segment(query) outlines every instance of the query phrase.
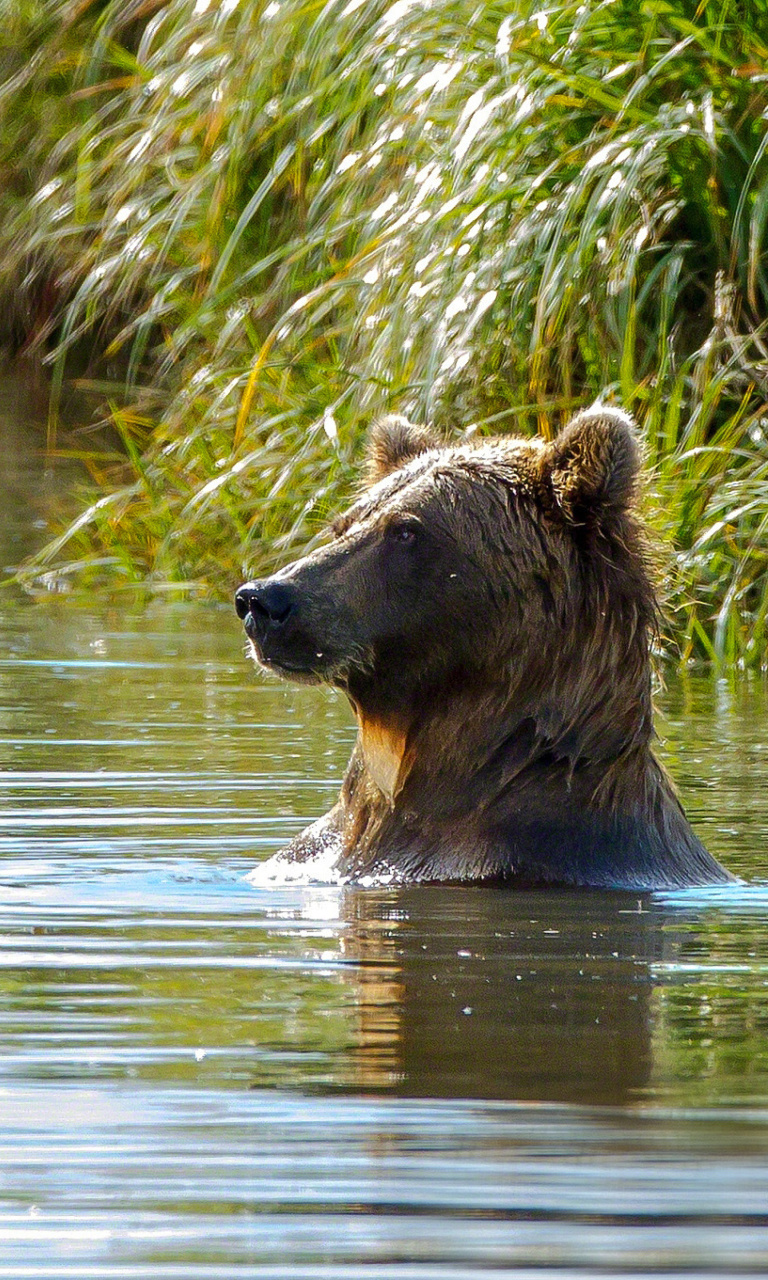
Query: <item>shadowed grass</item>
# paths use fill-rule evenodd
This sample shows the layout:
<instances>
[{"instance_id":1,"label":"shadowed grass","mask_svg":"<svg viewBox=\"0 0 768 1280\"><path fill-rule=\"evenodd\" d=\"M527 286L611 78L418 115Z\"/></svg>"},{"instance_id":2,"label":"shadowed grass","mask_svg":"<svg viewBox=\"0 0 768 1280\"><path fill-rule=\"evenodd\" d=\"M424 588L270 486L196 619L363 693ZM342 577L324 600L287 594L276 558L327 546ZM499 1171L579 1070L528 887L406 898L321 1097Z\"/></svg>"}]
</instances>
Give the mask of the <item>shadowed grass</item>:
<instances>
[{"instance_id":1,"label":"shadowed grass","mask_svg":"<svg viewBox=\"0 0 768 1280\"><path fill-rule=\"evenodd\" d=\"M122 368L125 385L112 410L126 458L102 466L97 478L102 497L25 571L26 582L195 583L226 589L245 572L261 572L302 546L350 489L360 429L374 414L394 407L447 428L553 433L571 411L601 393L635 411L645 432L661 526L678 553L672 600L683 653L760 665L766 661L768 467L766 221L768 217L768 3L623 1L581 4L356 2L244 4L173 1L30 8L25 29L29 55L3 91L4 118L35 118L38 134L0 230L6 296L37 299L31 338L55 341L54 401L66 369L92 344ZM148 422L146 386L164 387L164 409Z\"/></svg>"}]
</instances>

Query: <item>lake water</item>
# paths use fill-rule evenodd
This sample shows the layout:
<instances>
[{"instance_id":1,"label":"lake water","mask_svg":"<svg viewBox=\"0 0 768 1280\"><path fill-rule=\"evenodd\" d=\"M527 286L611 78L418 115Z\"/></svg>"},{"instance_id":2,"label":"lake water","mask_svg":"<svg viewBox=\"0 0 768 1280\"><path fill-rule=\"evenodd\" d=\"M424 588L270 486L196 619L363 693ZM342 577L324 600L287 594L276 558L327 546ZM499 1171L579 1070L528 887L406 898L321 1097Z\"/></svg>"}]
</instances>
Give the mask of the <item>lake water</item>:
<instances>
[{"instance_id":1,"label":"lake water","mask_svg":"<svg viewBox=\"0 0 768 1280\"><path fill-rule=\"evenodd\" d=\"M265 682L245 659L241 627L229 609L157 605L137 614L127 605L26 604L7 598L0 622L0 1280L300 1280L436 1280L677 1274L725 1277L768 1273L768 685L760 678L673 677L660 697L662 748L700 835L747 886L661 897L587 892L518 893L482 888L256 889L245 874L332 802L354 737L350 714L333 694ZM21 484L23 503L4 502L0 536L6 564L40 515L27 499L50 481L27 447L17 455L5 443L6 486Z\"/></svg>"}]
</instances>

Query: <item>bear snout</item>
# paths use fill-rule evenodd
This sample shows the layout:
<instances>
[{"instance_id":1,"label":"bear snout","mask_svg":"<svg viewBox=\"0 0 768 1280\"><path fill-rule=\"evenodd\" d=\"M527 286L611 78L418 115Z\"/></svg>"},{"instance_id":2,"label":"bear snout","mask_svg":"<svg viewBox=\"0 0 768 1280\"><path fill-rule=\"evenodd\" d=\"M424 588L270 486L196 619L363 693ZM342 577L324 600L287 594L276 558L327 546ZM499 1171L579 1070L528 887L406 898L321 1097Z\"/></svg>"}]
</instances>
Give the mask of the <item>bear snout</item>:
<instances>
[{"instance_id":1,"label":"bear snout","mask_svg":"<svg viewBox=\"0 0 768 1280\"><path fill-rule=\"evenodd\" d=\"M277 576L263 581L249 582L240 587L235 594L235 609L243 624L257 662L274 673L301 683L319 683L328 671L330 662L327 646L317 640L310 598L302 587Z\"/></svg>"},{"instance_id":2,"label":"bear snout","mask_svg":"<svg viewBox=\"0 0 768 1280\"><path fill-rule=\"evenodd\" d=\"M260 639L284 626L296 610L297 602L295 590L289 584L268 579L262 582L246 583L237 590L235 597L235 606L238 616L244 623L246 631L252 639Z\"/></svg>"}]
</instances>

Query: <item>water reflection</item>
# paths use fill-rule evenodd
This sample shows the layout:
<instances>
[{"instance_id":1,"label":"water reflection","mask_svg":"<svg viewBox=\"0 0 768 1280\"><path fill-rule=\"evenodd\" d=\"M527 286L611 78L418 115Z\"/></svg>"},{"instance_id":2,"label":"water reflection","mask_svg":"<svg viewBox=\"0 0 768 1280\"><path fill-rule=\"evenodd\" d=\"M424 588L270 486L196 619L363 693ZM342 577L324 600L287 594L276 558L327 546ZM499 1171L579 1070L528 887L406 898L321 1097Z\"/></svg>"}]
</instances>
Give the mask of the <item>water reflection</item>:
<instances>
[{"instance_id":1,"label":"water reflection","mask_svg":"<svg viewBox=\"0 0 768 1280\"><path fill-rule=\"evenodd\" d=\"M694 912L683 894L668 904L624 894L514 893L484 888L418 887L394 890L304 890L294 905L264 909L285 931L302 924L317 935L320 917L333 924L316 959L344 958L353 1017L344 1061L331 1083L341 1087L394 1092L405 1096L500 1098L618 1106L647 1099L701 1104L762 1102L768 1089L768 946L764 933L768 892L744 888L729 910L743 913L738 931L709 903ZM338 952L327 948L333 934L338 934Z\"/></svg>"},{"instance_id":2,"label":"water reflection","mask_svg":"<svg viewBox=\"0 0 768 1280\"><path fill-rule=\"evenodd\" d=\"M23 373L8 374L0 368L0 456L2 460L0 471L0 571L6 573L18 564L33 548L41 545L51 536L48 520L56 505L56 499L81 471L77 463L66 457L46 457L46 432L50 391L49 381L40 368L30 365Z\"/></svg>"},{"instance_id":3,"label":"water reflection","mask_svg":"<svg viewBox=\"0 0 768 1280\"><path fill-rule=\"evenodd\" d=\"M483 888L422 887L375 894L346 890L340 908L346 923L342 954L357 962L355 1002L358 1010L354 1055L357 1087L391 1089L411 1096L508 1098L612 1104L625 1102L651 1078L650 966L663 952L665 937L661 918L629 895L593 894L585 904L570 894L511 893Z\"/></svg>"},{"instance_id":4,"label":"water reflection","mask_svg":"<svg viewBox=\"0 0 768 1280\"><path fill-rule=\"evenodd\" d=\"M92 852L78 852L85 866L73 867L71 857L5 860L0 887L0 982L3 1047L0 1076L17 1079L126 1078L212 1086L370 1092L429 1098L489 1098L595 1105L765 1105L768 1098L766 893L730 920L713 907L703 913L613 894L514 894L483 888L252 890L233 863L226 869L157 849L150 866L137 866L136 849L92 862Z\"/></svg>"}]
</instances>

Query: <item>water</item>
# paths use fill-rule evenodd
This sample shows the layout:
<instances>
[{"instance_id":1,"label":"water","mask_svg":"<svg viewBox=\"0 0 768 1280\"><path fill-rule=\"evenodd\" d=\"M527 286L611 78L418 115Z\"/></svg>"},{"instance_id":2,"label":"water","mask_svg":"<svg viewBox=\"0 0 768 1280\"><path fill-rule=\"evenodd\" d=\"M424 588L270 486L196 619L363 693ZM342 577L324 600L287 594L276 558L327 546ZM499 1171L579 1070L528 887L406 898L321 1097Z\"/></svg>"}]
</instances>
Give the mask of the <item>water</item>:
<instances>
[{"instance_id":1,"label":"water","mask_svg":"<svg viewBox=\"0 0 768 1280\"><path fill-rule=\"evenodd\" d=\"M0 622L0 1278L126 1280L429 1280L679 1274L714 1277L768 1272L768 802L764 785L768 734L768 686L760 679L675 678L661 697L663 747L697 828L717 856L751 881L745 886L660 897L590 892L517 893L483 888L256 889L245 874L332 802L353 738L350 715L333 694L260 680L245 659L239 623L226 609L162 605L134 614L127 605L85 609L56 599L43 606L7 601ZM41 513L37 506L0 526L6 563ZM29 489L42 464L22 459L13 475Z\"/></svg>"}]
</instances>

